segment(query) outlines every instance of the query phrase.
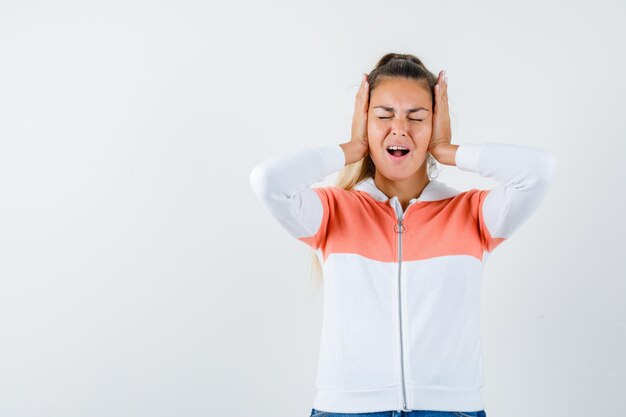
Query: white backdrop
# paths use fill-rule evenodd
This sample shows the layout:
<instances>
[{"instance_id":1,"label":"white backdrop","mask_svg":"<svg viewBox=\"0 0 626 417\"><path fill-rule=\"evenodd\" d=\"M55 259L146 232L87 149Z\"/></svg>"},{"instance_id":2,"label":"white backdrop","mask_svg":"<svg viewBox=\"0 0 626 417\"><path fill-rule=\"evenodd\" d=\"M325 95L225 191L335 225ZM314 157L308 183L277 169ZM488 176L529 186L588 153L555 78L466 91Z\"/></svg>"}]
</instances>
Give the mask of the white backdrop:
<instances>
[{"instance_id":1,"label":"white backdrop","mask_svg":"<svg viewBox=\"0 0 626 417\"><path fill-rule=\"evenodd\" d=\"M342 2L65 1L1 1L0 8L0 417L219 416L308 416L312 405L321 321L321 291L310 284L308 274L309 248L289 236L254 197L249 182L250 169L265 158L301 147L347 142L359 79L387 52L411 53L421 58L433 73L447 69L454 144L492 141L533 146L554 152L558 167L552 188L537 213L491 255L483 279L482 324L486 410L489 417L619 415L625 408L626 365L625 168L624 1ZM440 164L440 179L459 189L492 188L495 182Z\"/></svg>"}]
</instances>

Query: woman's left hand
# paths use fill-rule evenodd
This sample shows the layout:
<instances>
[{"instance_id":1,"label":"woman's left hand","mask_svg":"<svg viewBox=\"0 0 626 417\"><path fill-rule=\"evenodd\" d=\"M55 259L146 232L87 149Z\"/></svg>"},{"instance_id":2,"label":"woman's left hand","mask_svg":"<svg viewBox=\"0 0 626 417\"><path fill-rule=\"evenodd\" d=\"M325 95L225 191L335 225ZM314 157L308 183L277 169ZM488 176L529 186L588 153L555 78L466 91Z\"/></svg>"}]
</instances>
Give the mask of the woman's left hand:
<instances>
[{"instance_id":1,"label":"woman's left hand","mask_svg":"<svg viewBox=\"0 0 626 417\"><path fill-rule=\"evenodd\" d=\"M435 102L433 118L431 138L428 151L438 160L437 153L446 149L451 143L451 131L447 90L447 77L443 69L439 74L435 88Z\"/></svg>"}]
</instances>

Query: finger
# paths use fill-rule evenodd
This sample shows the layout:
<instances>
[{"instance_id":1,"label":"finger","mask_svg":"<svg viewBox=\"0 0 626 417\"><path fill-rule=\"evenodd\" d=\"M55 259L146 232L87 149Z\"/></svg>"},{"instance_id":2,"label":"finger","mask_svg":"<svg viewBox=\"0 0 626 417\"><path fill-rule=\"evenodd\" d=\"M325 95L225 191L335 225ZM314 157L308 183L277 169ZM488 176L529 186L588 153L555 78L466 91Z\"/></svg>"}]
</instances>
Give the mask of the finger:
<instances>
[{"instance_id":1,"label":"finger","mask_svg":"<svg viewBox=\"0 0 626 417\"><path fill-rule=\"evenodd\" d=\"M362 78L361 83L357 92L356 95L355 106L356 104L357 108L363 99L364 83L364 78L363 80Z\"/></svg>"},{"instance_id":2,"label":"finger","mask_svg":"<svg viewBox=\"0 0 626 417\"><path fill-rule=\"evenodd\" d=\"M359 94L358 107L362 110L368 107L368 101L366 92L364 91L363 91Z\"/></svg>"},{"instance_id":3,"label":"finger","mask_svg":"<svg viewBox=\"0 0 626 417\"><path fill-rule=\"evenodd\" d=\"M440 98L444 99L446 98L447 88L447 84L444 77L438 82L437 87L437 91L439 94Z\"/></svg>"},{"instance_id":4,"label":"finger","mask_svg":"<svg viewBox=\"0 0 626 417\"><path fill-rule=\"evenodd\" d=\"M443 98L444 87L442 83L439 83L435 86L436 90L436 94L435 96L437 101L441 101Z\"/></svg>"},{"instance_id":5,"label":"finger","mask_svg":"<svg viewBox=\"0 0 626 417\"><path fill-rule=\"evenodd\" d=\"M361 93L362 98L363 102L363 106L367 108L367 104L369 100L369 83L368 83L366 78L364 78L363 81L363 87Z\"/></svg>"},{"instance_id":6,"label":"finger","mask_svg":"<svg viewBox=\"0 0 626 417\"><path fill-rule=\"evenodd\" d=\"M445 87L447 78L446 75L445 70L442 70L439 75L437 84L438 84L441 91L443 91Z\"/></svg>"}]
</instances>

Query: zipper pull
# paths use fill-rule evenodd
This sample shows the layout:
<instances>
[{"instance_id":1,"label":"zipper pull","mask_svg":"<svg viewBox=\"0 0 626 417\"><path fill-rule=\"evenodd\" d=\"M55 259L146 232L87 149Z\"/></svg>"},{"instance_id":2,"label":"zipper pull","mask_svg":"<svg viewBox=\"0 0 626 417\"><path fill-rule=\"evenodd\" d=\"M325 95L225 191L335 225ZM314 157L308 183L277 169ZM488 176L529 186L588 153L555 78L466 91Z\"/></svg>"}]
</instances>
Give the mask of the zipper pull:
<instances>
[{"instance_id":1,"label":"zipper pull","mask_svg":"<svg viewBox=\"0 0 626 417\"><path fill-rule=\"evenodd\" d=\"M402 219L398 219L397 223L395 224L394 229L395 233L400 233L404 232L406 228L404 224L402 223Z\"/></svg>"}]
</instances>

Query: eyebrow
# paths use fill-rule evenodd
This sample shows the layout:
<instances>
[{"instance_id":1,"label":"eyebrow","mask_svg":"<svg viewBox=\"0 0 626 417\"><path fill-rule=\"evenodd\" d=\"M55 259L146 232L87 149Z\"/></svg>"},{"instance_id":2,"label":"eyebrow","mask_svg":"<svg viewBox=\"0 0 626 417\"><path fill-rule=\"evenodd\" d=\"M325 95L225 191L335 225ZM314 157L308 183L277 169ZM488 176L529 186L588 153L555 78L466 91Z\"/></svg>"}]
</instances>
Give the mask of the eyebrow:
<instances>
[{"instance_id":1,"label":"eyebrow","mask_svg":"<svg viewBox=\"0 0 626 417\"><path fill-rule=\"evenodd\" d=\"M421 110L430 111L426 108L422 107L418 107L418 108L409 109L406 113L411 113L416 112ZM389 112L393 112L395 110L393 107L381 106L377 106L373 108L381 108Z\"/></svg>"}]
</instances>

